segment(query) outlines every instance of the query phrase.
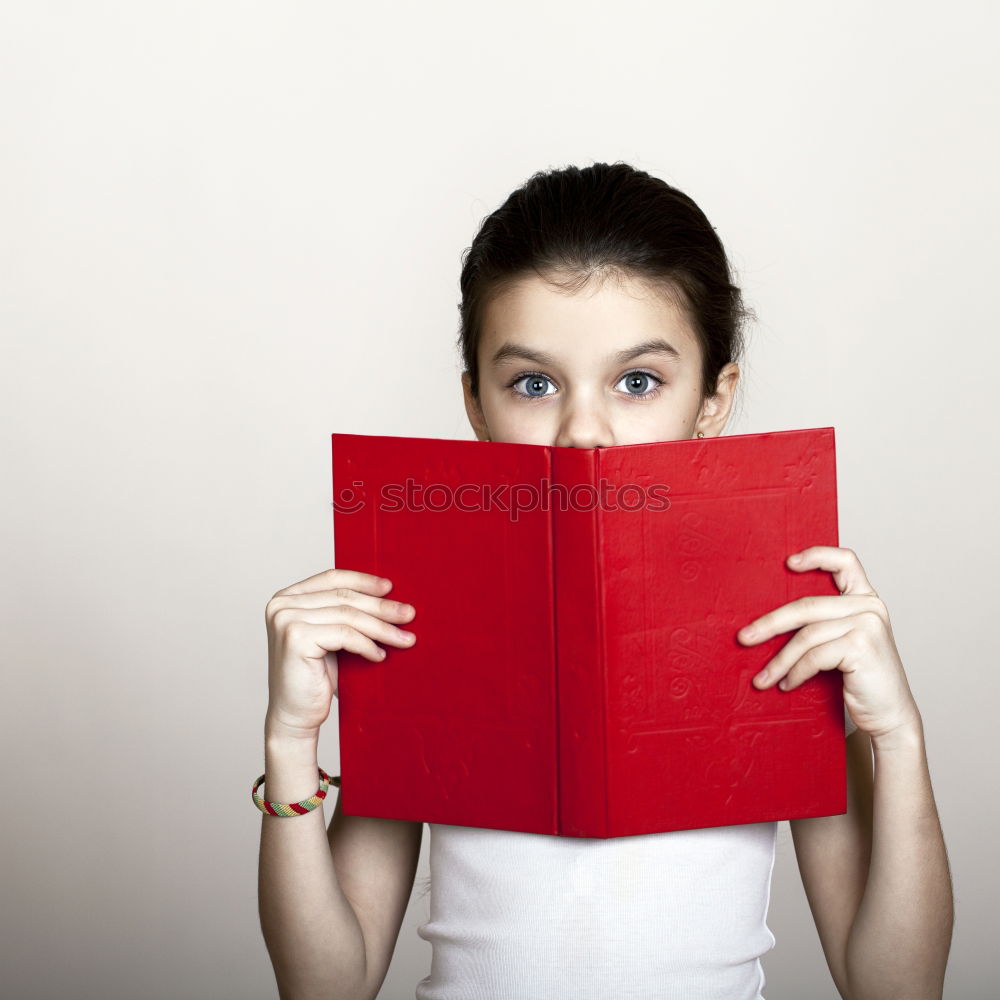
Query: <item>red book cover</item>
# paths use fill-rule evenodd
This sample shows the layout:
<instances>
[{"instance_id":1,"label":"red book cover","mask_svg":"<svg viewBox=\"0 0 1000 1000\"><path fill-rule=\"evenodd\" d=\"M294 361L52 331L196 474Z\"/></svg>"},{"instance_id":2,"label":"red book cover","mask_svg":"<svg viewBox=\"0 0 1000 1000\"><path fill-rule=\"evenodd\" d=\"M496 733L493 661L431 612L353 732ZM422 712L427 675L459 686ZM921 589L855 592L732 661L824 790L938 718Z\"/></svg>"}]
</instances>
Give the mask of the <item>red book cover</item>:
<instances>
[{"instance_id":1,"label":"red book cover","mask_svg":"<svg viewBox=\"0 0 1000 1000\"><path fill-rule=\"evenodd\" d=\"M840 814L847 811L842 674L824 670L791 693L753 687L752 678L794 633L747 648L736 640L738 629L766 612L802 596L838 594L830 573L788 570L786 556L812 545L838 546L834 428L830 427L586 449L507 443L346 434L332 434L335 565L391 578L390 598L414 604L416 644L405 650L388 645L380 663L338 651L341 801L344 814L587 838L604 838Z\"/></svg>"}]
</instances>

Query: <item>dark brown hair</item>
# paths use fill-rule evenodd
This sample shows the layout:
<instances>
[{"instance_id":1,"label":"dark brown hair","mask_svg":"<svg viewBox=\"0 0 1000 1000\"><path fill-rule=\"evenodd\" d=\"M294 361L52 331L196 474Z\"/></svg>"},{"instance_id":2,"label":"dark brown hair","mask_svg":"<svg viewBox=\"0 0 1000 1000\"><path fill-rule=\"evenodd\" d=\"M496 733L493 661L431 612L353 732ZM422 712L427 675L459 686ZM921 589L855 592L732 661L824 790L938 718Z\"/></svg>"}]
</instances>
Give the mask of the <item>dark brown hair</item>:
<instances>
[{"instance_id":1,"label":"dark brown hair","mask_svg":"<svg viewBox=\"0 0 1000 1000\"><path fill-rule=\"evenodd\" d=\"M536 172L483 222L472 244L462 255L459 345L474 397L479 398L478 351L486 305L515 282L533 273L571 294L595 279L635 277L670 295L684 309L702 347L702 397L714 394L719 373L725 364L739 360L743 354L745 322L755 314L744 306L721 240L703 212L689 196L662 180L622 162Z\"/></svg>"}]
</instances>

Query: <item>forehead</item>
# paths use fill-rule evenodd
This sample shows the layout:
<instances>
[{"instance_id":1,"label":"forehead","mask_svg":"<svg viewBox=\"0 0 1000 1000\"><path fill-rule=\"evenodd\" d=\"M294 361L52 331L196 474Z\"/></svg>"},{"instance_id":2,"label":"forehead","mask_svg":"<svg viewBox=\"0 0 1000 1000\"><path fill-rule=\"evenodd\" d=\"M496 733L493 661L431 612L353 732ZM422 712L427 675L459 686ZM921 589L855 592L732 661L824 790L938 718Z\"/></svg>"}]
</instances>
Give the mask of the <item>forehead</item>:
<instances>
[{"instance_id":1,"label":"forehead","mask_svg":"<svg viewBox=\"0 0 1000 1000\"><path fill-rule=\"evenodd\" d=\"M633 277L592 281L577 291L563 290L535 274L520 279L491 300L484 311L480 359L487 364L501 346L511 342L544 351L560 358L578 360L583 352L601 358L645 340L664 337L683 355L699 353L698 341L678 291Z\"/></svg>"}]
</instances>

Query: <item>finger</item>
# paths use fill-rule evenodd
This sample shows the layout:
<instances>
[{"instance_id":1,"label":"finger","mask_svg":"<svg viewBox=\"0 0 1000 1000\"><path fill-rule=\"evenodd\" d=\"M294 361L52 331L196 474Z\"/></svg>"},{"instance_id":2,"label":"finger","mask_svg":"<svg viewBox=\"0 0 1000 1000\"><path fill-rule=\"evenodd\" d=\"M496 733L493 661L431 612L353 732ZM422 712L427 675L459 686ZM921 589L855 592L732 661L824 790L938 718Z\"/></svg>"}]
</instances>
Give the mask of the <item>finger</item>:
<instances>
[{"instance_id":1,"label":"finger","mask_svg":"<svg viewBox=\"0 0 1000 1000\"><path fill-rule=\"evenodd\" d=\"M327 625L310 625L308 631L303 633L306 640L303 655L310 659L322 659L326 664L326 657L331 654L335 656L340 650L354 653L376 662L384 661L387 651L378 645L372 638L349 625L343 624L329 624Z\"/></svg>"},{"instance_id":2,"label":"finger","mask_svg":"<svg viewBox=\"0 0 1000 1000\"><path fill-rule=\"evenodd\" d=\"M333 567L291 585L276 592L274 597L295 594L307 593L343 587L377 596L387 593L392 587L392 582L373 574Z\"/></svg>"},{"instance_id":3,"label":"finger","mask_svg":"<svg viewBox=\"0 0 1000 1000\"><path fill-rule=\"evenodd\" d=\"M280 608L294 608L309 609L327 606L352 605L382 619L392 621L410 621L417 612L413 606L399 601L373 596L343 587L335 589L296 594L283 594L274 596L268 604L268 611L271 619Z\"/></svg>"},{"instance_id":4,"label":"finger","mask_svg":"<svg viewBox=\"0 0 1000 1000\"><path fill-rule=\"evenodd\" d=\"M294 626L306 626L302 631L303 636L311 638L309 626L345 625L375 640L404 648L412 646L416 640L415 635L351 605L327 606L311 609L289 608L281 609L275 614L274 623L278 630L287 633Z\"/></svg>"},{"instance_id":5,"label":"finger","mask_svg":"<svg viewBox=\"0 0 1000 1000\"><path fill-rule=\"evenodd\" d=\"M790 691L799 687L807 680L822 671L838 669L849 662L854 648L852 638L846 633L832 640L810 648L796 661L778 684L778 690Z\"/></svg>"},{"instance_id":6,"label":"finger","mask_svg":"<svg viewBox=\"0 0 1000 1000\"><path fill-rule=\"evenodd\" d=\"M790 555L787 561L788 567L797 572L816 570L830 571L841 595L854 595L877 596L856 553L852 549L840 547L814 546Z\"/></svg>"},{"instance_id":7,"label":"finger","mask_svg":"<svg viewBox=\"0 0 1000 1000\"><path fill-rule=\"evenodd\" d=\"M805 596L782 606L750 622L737 632L737 639L746 645L755 645L781 634L819 621L842 619L861 612L874 610L878 598L873 596Z\"/></svg>"},{"instance_id":8,"label":"finger","mask_svg":"<svg viewBox=\"0 0 1000 1000\"><path fill-rule=\"evenodd\" d=\"M774 685L787 675L794 665L811 648L833 640L845 634L854 626L849 617L811 624L797 631L773 658L767 662L753 679L753 684L761 690Z\"/></svg>"}]
</instances>

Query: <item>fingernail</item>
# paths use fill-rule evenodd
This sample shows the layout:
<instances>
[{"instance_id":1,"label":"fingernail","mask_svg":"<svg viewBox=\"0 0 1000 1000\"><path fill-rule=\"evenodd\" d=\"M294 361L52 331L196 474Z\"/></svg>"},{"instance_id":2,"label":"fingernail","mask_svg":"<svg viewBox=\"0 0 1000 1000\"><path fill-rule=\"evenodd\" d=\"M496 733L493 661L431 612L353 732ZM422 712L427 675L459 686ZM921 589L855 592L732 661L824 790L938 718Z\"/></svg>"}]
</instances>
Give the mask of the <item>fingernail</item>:
<instances>
[{"instance_id":1,"label":"fingernail","mask_svg":"<svg viewBox=\"0 0 1000 1000\"><path fill-rule=\"evenodd\" d=\"M763 671L754 678L754 682L760 685L764 685L768 679L768 675L767 671Z\"/></svg>"}]
</instances>

